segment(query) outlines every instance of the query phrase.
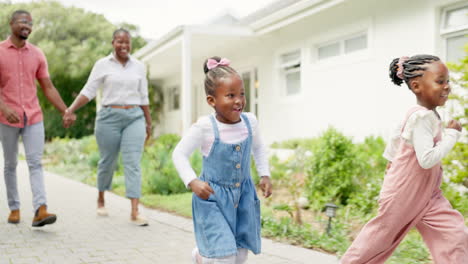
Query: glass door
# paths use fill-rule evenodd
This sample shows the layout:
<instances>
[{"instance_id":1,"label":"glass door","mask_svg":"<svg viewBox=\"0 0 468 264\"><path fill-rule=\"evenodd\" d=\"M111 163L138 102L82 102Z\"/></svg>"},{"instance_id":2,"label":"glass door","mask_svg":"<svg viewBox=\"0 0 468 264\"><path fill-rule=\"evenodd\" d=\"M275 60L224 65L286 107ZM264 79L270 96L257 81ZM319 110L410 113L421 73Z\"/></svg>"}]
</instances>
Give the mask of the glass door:
<instances>
[{"instance_id":1,"label":"glass door","mask_svg":"<svg viewBox=\"0 0 468 264\"><path fill-rule=\"evenodd\" d=\"M257 103L258 93L258 86L257 73L256 69L251 69L253 70L244 71L241 73L241 77L243 81L245 91L246 103L245 107L244 108L244 112L251 112L258 116L258 107Z\"/></svg>"}]
</instances>

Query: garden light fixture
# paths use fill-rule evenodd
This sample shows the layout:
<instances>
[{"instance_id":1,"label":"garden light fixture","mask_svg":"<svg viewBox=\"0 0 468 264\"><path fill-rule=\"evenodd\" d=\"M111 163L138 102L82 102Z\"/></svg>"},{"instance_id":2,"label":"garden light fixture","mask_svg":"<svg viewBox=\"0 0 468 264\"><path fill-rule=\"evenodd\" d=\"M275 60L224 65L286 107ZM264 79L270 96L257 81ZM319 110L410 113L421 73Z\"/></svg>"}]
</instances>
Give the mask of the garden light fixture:
<instances>
[{"instance_id":1,"label":"garden light fixture","mask_svg":"<svg viewBox=\"0 0 468 264\"><path fill-rule=\"evenodd\" d=\"M336 216L336 210L338 207L338 206L332 203L327 203L325 206L325 212L326 214L329 218L327 228L327 234L330 235L331 226L331 222L332 218Z\"/></svg>"}]
</instances>

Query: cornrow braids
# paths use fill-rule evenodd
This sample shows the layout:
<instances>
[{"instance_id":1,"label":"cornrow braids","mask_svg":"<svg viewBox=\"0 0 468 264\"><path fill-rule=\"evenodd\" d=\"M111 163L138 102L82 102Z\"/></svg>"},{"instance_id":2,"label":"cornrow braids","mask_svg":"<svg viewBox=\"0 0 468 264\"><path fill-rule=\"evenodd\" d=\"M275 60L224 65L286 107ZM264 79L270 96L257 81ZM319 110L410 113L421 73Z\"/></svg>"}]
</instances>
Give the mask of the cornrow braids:
<instances>
[{"instance_id":1,"label":"cornrow braids","mask_svg":"<svg viewBox=\"0 0 468 264\"><path fill-rule=\"evenodd\" d=\"M433 62L440 61L439 57L431 55L421 54L423 55L416 55L409 58L401 63L400 62L401 66L399 65L400 58L395 58L391 63L389 69L389 75L393 83L399 86L403 83L403 80L407 85L410 90L411 88L409 82L412 78L422 76L427 68L425 65ZM399 77L398 71L402 71ZM399 67L402 67L403 69L399 69Z\"/></svg>"},{"instance_id":2,"label":"cornrow braids","mask_svg":"<svg viewBox=\"0 0 468 264\"><path fill-rule=\"evenodd\" d=\"M214 68L210 69L209 70L207 66L208 58L204 63L203 68L205 75L205 82L204 80L205 91L206 95L210 95L214 96L215 94L215 90L218 84L221 79L229 77L233 75L235 75L239 76L239 75L236 70L229 66L220 65ZM215 56L212 57L208 59L212 59L218 61L216 62L221 62L221 57Z\"/></svg>"},{"instance_id":3,"label":"cornrow braids","mask_svg":"<svg viewBox=\"0 0 468 264\"><path fill-rule=\"evenodd\" d=\"M112 37L113 35L113 40L115 39L116 35L120 34L121 33L126 33L131 39L131 35L129 31L123 28L118 28L120 29L117 29L114 31Z\"/></svg>"}]
</instances>

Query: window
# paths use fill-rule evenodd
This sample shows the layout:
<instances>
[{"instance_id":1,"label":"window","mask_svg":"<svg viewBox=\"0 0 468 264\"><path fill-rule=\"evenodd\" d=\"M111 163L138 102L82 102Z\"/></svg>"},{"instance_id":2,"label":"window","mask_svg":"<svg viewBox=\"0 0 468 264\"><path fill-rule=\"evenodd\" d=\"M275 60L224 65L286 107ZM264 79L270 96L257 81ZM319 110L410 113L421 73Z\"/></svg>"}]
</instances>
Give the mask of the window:
<instances>
[{"instance_id":1,"label":"window","mask_svg":"<svg viewBox=\"0 0 468 264\"><path fill-rule=\"evenodd\" d=\"M319 47L318 52L318 56L319 60L324 59L331 57L340 55L340 44L341 43L337 42L335 43L321 47Z\"/></svg>"},{"instance_id":2,"label":"window","mask_svg":"<svg viewBox=\"0 0 468 264\"><path fill-rule=\"evenodd\" d=\"M171 111L178 110L180 107L180 90L178 86L174 86L174 87L169 88L168 95L168 101L169 111Z\"/></svg>"},{"instance_id":3,"label":"window","mask_svg":"<svg viewBox=\"0 0 468 264\"><path fill-rule=\"evenodd\" d=\"M444 26L446 28L454 28L468 25L468 6L465 6L457 8L451 10L447 10L445 15Z\"/></svg>"},{"instance_id":4,"label":"window","mask_svg":"<svg viewBox=\"0 0 468 264\"><path fill-rule=\"evenodd\" d=\"M324 45L319 45L318 50L318 60L321 60L337 56L351 53L356 51L363 50L367 48L367 33L361 33L352 37L346 38Z\"/></svg>"},{"instance_id":5,"label":"window","mask_svg":"<svg viewBox=\"0 0 468 264\"><path fill-rule=\"evenodd\" d=\"M456 36L447 38L446 42L447 50L446 48L447 54L447 61L452 62L457 62L461 59L465 57L465 55L464 46L468 44L468 37L465 35L459 35L461 36Z\"/></svg>"},{"instance_id":6,"label":"window","mask_svg":"<svg viewBox=\"0 0 468 264\"><path fill-rule=\"evenodd\" d=\"M300 93L301 89L301 50L297 50L292 52L284 54L280 56L280 66L281 74L285 88L285 95L294 95Z\"/></svg>"},{"instance_id":7,"label":"window","mask_svg":"<svg viewBox=\"0 0 468 264\"><path fill-rule=\"evenodd\" d=\"M368 48L367 47L367 34L362 34L364 35L359 35L359 36L347 39L344 42L344 48L345 54L360 50Z\"/></svg>"},{"instance_id":8,"label":"window","mask_svg":"<svg viewBox=\"0 0 468 264\"><path fill-rule=\"evenodd\" d=\"M442 18L441 33L445 43L445 49L446 61L456 63L466 56L464 48L468 43L468 4L463 5L444 9L443 11Z\"/></svg>"}]
</instances>

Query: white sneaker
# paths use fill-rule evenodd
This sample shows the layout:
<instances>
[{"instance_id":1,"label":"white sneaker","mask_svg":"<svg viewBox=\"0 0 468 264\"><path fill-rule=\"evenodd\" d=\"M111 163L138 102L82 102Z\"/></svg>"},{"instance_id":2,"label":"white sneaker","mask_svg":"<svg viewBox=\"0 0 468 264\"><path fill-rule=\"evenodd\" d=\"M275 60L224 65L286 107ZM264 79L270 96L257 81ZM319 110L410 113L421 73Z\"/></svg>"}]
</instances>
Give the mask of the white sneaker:
<instances>
[{"instance_id":1,"label":"white sneaker","mask_svg":"<svg viewBox=\"0 0 468 264\"><path fill-rule=\"evenodd\" d=\"M198 249L196 246L192 251L192 263L195 264L200 264L202 263L197 261L200 260L200 256L198 250Z\"/></svg>"},{"instance_id":2,"label":"white sneaker","mask_svg":"<svg viewBox=\"0 0 468 264\"><path fill-rule=\"evenodd\" d=\"M148 222L147 218L139 214L138 214L136 218L137 219L131 219L131 223L138 226L147 226L149 225Z\"/></svg>"},{"instance_id":3,"label":"white sneaker","mask_svg":"<svg viewBox=\"0 0 468 264\"><path fill-rule=\"evenodd\" d=\"M98 216L102 216L104 217L109 215L107 209L104 207L98 207L96 211Z\"/></svg>"}]
</instances>

